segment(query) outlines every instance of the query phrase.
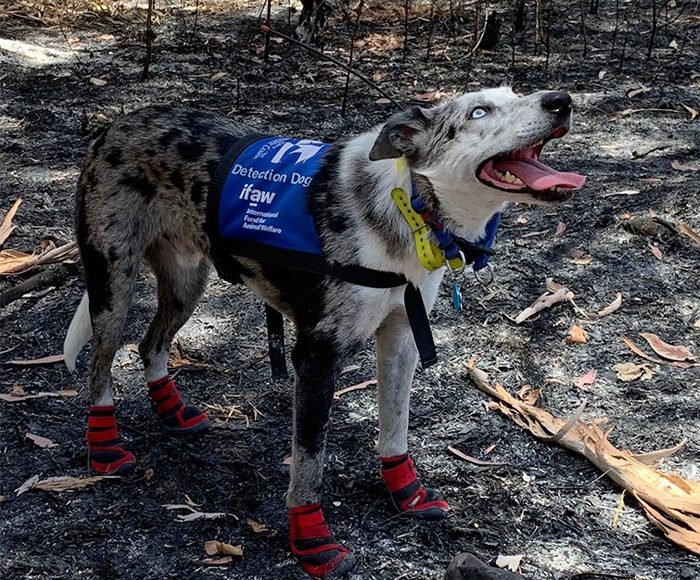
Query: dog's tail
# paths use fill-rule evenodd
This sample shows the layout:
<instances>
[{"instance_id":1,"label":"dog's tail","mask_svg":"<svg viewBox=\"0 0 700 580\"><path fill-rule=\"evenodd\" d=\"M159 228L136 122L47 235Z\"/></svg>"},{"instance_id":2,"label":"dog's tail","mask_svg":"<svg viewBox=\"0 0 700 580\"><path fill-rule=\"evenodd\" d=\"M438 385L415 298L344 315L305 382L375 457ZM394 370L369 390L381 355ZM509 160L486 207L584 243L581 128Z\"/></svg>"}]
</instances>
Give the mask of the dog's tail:
<instances>
[{"instance_id":1,"label":"dog's tail","mask_svg":"<svg viewBox=\"0 0 700 580\"><path fill-rule=\"evenodd\" d=\"M64 341L63 351L66 365L71 372L75 370L76 360L80 352L92 337L92 329L89 308L89 301L87 291L83 296L81 301L73 317Z\"/></svg>"}]
</instances>

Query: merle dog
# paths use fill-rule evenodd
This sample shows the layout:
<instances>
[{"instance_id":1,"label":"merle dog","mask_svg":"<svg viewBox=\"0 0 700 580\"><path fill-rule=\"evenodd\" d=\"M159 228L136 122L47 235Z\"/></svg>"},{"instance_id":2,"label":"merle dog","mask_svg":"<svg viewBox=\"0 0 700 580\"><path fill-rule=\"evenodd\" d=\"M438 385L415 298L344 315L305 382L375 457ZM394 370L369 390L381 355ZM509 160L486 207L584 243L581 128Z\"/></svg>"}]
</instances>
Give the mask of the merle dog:
<instances>
[{"instance_id":1,"label":"merle dog","mask_svg":"<svg viewBox=\"0 0 700 580\"><path fill-rule=\"evenodd\" d=\"M72 368L80 349L94 336L94 349L89 380L91 405L88 421L88 446L92 468L104 473L122 472L136 462L120 441L113 407L111 365L120 342L139 267L144 258L154 270L158 287L158 310L139 348L154 407L168 431L185 434L205 429L209 420L194 406L183 402L166 368L172 337L192 313L206 287L211 267L212 248L205 230L205 208L211 180L223 155L254 129L212 114L164 107L148 107L121 118L99 136L91 146L79 180L76 221L77 237L85 270L87 290L69 328L65 346L67 364ZM410 174L407 184L451 232L467 240L479 240L492 216L508 202L551 203L563 200L584 183L582 175L558 172L538 160L545 142L564 135L571 125L571 97L565 92L540 92L519 98L507 87L467 94L430 109L415 107L396 114L376 129L332 146L305 198L319 234L325 256L335 262L400 274L421 290L428 311L434 303L445 267L429 272L418 258L413 232L389 194L401 179L397 158ZM356 563L352 553L333 539L320 506L326 435L337 377L343 362L372 336L376 338L381 471L397 509L414 518L437 519L446 516L447 504L438 491L421 486L407 449L409 395L418 356L407 317L402 288L375 288L231 255L241 281L296 325L296 342L291 356L295 372L291 480L288 492L291 548L307 573L327 577L345 574Z\"/></svg>"}]
</instances>

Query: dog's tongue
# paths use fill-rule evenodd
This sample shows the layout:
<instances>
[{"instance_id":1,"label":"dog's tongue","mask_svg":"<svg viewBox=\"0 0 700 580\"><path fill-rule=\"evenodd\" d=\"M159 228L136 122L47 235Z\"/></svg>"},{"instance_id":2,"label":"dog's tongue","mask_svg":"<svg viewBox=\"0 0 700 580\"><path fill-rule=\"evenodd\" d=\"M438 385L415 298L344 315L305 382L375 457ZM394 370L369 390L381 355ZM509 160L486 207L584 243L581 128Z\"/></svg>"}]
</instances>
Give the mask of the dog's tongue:
<instances>
[{"instance_id":1,"label":"dog's tongue","mask_svg":"<svg viewBox=\"0 0 700 580\"><path fill-rule=\"evenodd\" d=\"M508 159L494 163L494 168L503 172L508 171L522 180L528 188L534 191L543 191L556 187L560 187L578 189L584 185L586 177L575 173L559 172L545 165L534 159L528 158L523 159Z\"/></svg>"}]
</instances>

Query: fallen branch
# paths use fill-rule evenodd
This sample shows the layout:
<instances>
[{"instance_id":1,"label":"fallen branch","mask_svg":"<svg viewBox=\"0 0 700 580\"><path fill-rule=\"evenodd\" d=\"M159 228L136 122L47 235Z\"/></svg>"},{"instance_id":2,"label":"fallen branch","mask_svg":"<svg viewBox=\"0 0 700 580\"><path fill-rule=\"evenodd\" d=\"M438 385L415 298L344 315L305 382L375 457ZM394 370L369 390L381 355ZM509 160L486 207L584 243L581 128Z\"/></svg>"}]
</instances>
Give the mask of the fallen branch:
<instances>
[{"instance_id":1,"label":"fallen branch","mask_svg":"<svg viewBox=\"0 0 700 580\"><path fill-rule=\"evenodd\" d=\"M40 290L54 286L55 287L62 285L67 278L70 271L70 266L63 264L59 264L35 274L26 280L0 294L0 308L5 306L33 291Z\"/></svg>"},{"instance_id":2,"label":"fallen branch","mask_svg":"<svg viewBox=\"0 0 700 580\"><path fill-rule=\"evenodd\" d=\"M50 244L45 251L39 253L29 254L10 249L0 251L0 275L14 275L24 273L36 267L55 263L66 262L70 263L79 260L79 250L76 242L71 242L57 248Z\"/></svg>"},{"instance_id":3,"label":"fallen branch","mask_svg":"<svg viewBox=\"0 0 700 580\"><path fill-rule=\"evenodd\" d=\"M611 430L604 432L601 428L602 420L594 420L589 424L580 419L581 408L569 422L555 417L545 410L513 396L500 383L490 384L488 374L477 368L473 360L466 365L470 375L478 388L497 399L489 404L489 408L499 411L540 439L557 442L564 447L586 457L617 484L637 498L651 522L659 528L673 542L700 556L700 481L685 480L676 474L662 472L650 466L651 462L660 460L671 455L680 449L684 442L672 448L639 455L614 447L607 438Z\"/></svg>"}]
</instances>

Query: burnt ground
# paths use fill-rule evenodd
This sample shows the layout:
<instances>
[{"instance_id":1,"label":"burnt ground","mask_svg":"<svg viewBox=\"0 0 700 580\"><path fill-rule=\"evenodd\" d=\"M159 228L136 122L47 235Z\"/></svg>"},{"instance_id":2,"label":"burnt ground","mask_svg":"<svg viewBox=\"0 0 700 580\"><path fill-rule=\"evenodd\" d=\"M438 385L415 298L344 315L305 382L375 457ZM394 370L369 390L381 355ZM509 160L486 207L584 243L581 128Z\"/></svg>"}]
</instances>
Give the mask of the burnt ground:
<instances>
[{"instance_id":1,"label":"burnt ground","mask_svg":"<svg viewBox=\"0 0 700 580\"><path fill-rule=\"evenodd\" d=\"M453 509L447 521L427 526L394 516L381 482L373 446L377 435L375 398L371 389L347 393L337 402L330 442L324 501L338 537L360 556L355 578L440 578L452 555L467 550L490 562L499 554L523 554L522 573L530 579L581 578L691 579L700 577L699 559L668 542L629 499L616 528L610 524L621 492L585 460L537 440L484 405L485 397L468 380L463 364L471 357L512 390L528 384L542 387L542 405L566 417L586 398L585 417L608 417L617 446L645 452L688 438L688 445L664 466L700 480L700 382L697 370L655 365L651 381L621 382L610 368L618 362L641 362L618 338L647 331L700 352L698 250L686 239L662 230L651 237L630 226L627 217L655 215L700 229L698 124L681 105L700 110L697 3L681 2L661 12L650 61L645 56L651 28L651 2L620 2L629 18L624 61L620 64L625 18L611 58L615 2L602 2L598 16L587 15L586 55L574 3L551 2L550 59L533 54L531 6L525 33L512 35L513 7L504 1L502 37L494 51L470 55L474 15L470 3L454 21L458 39L451 38L447 2L436 16L428 60L429 8L410 20L408 54L403 61L401 11L375 3L363 16L355 65L403 100L438 89L448 94L511 82L519 92L559 87L572 92L578 109L573 133L547 147L546 159L589 176L585 190L557 208L511 207L499 234L493 287L466 284L464 312L452 312L447 285L432 317L440 364L417 374L412 405L411 446L425 481L443 490ZM187 441L166 438L149 412L138 357L128 347L119 351L114 370L121 428L140 465L134 476L73 493L28 492L16 498L13 490L32 476L86 475L85 428L87 350L72 377L62 365L27 367L0 366L0 392L20 384L28 393L77 388L78 395L0 404L0 576L4 578L301 578L287 548L284 497L288 474L291 384L270 379L261 306L246 290L212 279L208 294L178 338L184 356L207 365L178 371L180 388L194 403L238 406L247 419L219 420L206 435ZM140 37L144 14L107 1L113 12L81 12L31 11L0 15L0 212L19 196L25 199L6 247L30 251L46 238L62 244L72 239L73 195L80 163L94 130L125 112L152 103L181 103L243 120L266 131L334 140L359 133L394 111L357 80L351 80L347 117L340 117L344 73L289 44L273 42L270 64L261 62L262 39L255 35L258 5L201 1L195 22L194 2L160 3L151 80L139 82L143 53ZM77 265L62 287L16 301L0 311L0 361L57 354L84 287ZM595 312L623 292L622 309L605 319L587 321L567 303L517 327L510 319L542 293L546 276L569 286L579 307ZM137 344L155 307L152 275L143 270L124 343ZM212 539L244 544L244 557L220 568L202 568L203 542ZM337 11L326 34L326 52L347 59L351 21ZM226 519L182 523L162 504L183 503L187 496L208 512L227 512ZM343 376L343 387L374 377L372 345L356 357L357 370ZM481 467L458 460L447 452L447 445L507 467ZM587 345L568 345L564 339L574 322L591 333ZM252 533L247 517L281 531L271 539ZM593 367L598 380L583 393L571 382ZM24 438L27 431L50 438L59 446L43 450ZM285 5L275 5L275 25L289 33ZM587 266L570 262L582 253L593 257ZM627 91L641 84L650 90L629 98ZM0 279L2 291L25 276ZM659 244L662 260L653 256L648 244ZM554 235L559 221L567 225L563 235Z\"/></svg>"}]
</instances>

